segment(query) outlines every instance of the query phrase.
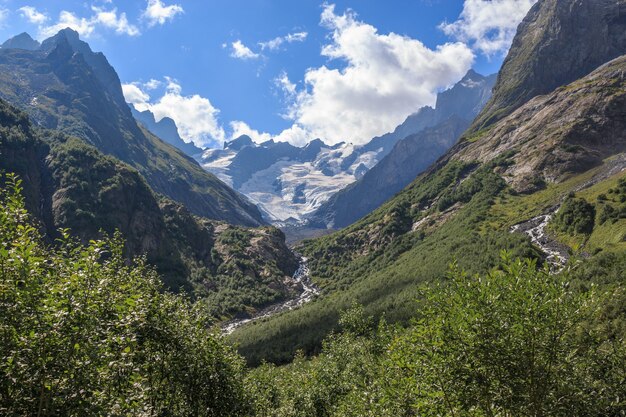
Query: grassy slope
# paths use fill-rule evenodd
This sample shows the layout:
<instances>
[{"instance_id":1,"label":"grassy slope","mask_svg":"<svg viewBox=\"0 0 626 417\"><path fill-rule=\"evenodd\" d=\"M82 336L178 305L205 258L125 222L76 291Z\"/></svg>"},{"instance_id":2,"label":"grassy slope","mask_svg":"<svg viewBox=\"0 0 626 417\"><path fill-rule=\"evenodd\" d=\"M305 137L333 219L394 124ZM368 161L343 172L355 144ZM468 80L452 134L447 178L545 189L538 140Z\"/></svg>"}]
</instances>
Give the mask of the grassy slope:
<instances>
[{"instance_id":1,"label":"grassy slope","mask_svg":"<svg viewBox=\"0 0 626 417\"><path fill-rule=\"evenodd\" d=\"M323 337L335 328L339 312L356 301L364 305L367 313L378 317L383 315L390 321L406 322L416 312L414 304L420 285L442 277L452 261L471 272L484 272L497 264L499 252L508 248L517 256L540 257L525 235L509 233L511 225L535 216L556 205L574 189L588 181L601 168L573 177L561 184L549 185L545 190L529 195L514 195L491 169L479 168L463 181L469 168L450 163L445 169L421 176L408 188L371 215L354 225L335 234L304 243L301 250L311 258L312 277L323 289L326 295L300 309L241 329L231 337L252 365L264 360L284 362L289 360L295 349L316 352ZM626 227L626 218L611 225L597 226L589 239L588 250L601 246L607 250L626 251L623 232ZM626 176L623 172L579 193L590 200L616 184L618 179ZM408 225L426 218L417 231L399 227L403 214ZM386 242L371 253L362 253L369 240ZM454 202L463 192L464 187L472 192L470 201ZM425 208L435 195L441 195L430 210ZM383 231L385 226L395 231Z\"/></svg>"}]
</instances>

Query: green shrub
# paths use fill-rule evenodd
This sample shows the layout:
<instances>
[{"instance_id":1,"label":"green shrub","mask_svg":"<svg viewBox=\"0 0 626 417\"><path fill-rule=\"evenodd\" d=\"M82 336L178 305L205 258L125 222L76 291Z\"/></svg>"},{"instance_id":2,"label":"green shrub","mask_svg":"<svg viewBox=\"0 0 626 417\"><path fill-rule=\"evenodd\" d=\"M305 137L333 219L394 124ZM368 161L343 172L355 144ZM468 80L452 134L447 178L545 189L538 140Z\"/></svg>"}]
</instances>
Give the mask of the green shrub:
<instances>
[{"instance_id":1,"label":"green shrub","mask_svg":"<svg viewBox=\"0 0 626 417\"><path fill-rule=\"evenodd\" d=\"M0 413L9 416L184 415L207 416L246 415L242 381L242 360L209 328L210 320L199 306L193 306L184 298L163 292L157 274L140 258L131 266L123 254L123 243L120 236L100 241L91 241L87 247L74 242L66 231L54 247L44 245L24 208L19 181L9 175L7 181L8 187L0 191Z\"/></svg>"},{"instance_id":2,"label":"green shrub","mask_svg":"<svg viewBox=\"0 0 626 417\"><path fill-rule=\"evenodd\" d=\"M583 199L570 196L565 200L554 219L554 223L557 230L571 234L591 234L593 230L595 221L595 207Z\"/></svg>"}]
</instances>

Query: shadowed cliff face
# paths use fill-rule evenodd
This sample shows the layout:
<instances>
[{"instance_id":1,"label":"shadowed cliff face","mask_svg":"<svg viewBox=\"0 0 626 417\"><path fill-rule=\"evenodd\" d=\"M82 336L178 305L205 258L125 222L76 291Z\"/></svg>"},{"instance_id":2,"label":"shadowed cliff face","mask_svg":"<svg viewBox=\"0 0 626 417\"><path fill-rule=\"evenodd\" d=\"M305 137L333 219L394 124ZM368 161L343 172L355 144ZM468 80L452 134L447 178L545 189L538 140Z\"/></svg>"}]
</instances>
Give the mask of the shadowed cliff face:
<instances>
[{"instance_id":1,"label":"shadowed cliff face","mask_svg":"<svg viewBox=\"0 0 626 417\"><path fill-rule=\"evenodd\" d=\"M572 82L584 76L603 64L626 53L626 0L539 0L530 11L519 27L511 48L499 74L492 97L471 127L470 133L486 127L507 116L520 106L535 96L548 93L558 87Z\"/></svg>"},{"instance_id":2,"label":"shadowed cliff face","mask_svg":"<svg viewBox=\"0 0 626 417\"><path fill-rule=\"evenodd\" d=\"M37 125L58 130L85 140L106 154L113 156L137 169L153 190L186 205L193 213L214 219L249 226L264 224L258 209L211 174L206 172L191 158L138 125L124 99L119 78L102 53L93 53L88 44L81 41L76 32L66 29L42 43L41 47L35 50L0 48L0 96L26 111Z\"/></svg>"}]
</instances>

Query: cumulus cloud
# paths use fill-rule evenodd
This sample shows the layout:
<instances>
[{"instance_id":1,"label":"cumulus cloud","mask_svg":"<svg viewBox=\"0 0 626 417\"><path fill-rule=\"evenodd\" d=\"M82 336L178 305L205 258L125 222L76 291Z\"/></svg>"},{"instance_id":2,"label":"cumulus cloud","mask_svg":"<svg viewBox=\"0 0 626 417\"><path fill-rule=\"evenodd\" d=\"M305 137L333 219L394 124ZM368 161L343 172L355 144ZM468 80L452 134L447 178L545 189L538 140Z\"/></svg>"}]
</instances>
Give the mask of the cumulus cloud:
<instances>
[{"instance_id":1,"label":"cumulus cloud","mask_svg":"<svg viewBox=\"0 0 626 417\"><path fill-rule=\"evenodd\" d=\"M444 22L439 26L446 34L458 40L469 44L475 49L488 56L506 53L512 43L517 27L537 0L465 0L463 10L458 20L451 23Z\"/></svg>"},{"instance_id":2,"label":"cumulus cloud","mask_svg":"<svg viewBox=\"0 0 626 417\"><path fill-rule=\"evenodd\" d=\"M260 58L260 54L254 52L240 41L241 40L237 40L231 43L232 48L230 56L237 59L248 60Z\"/></svg>"},{"instance_id":3,"label":"cumulus cloud","mask_svg":"<svg viewBox=\"0 0 626 417\"><path fill-rule=\"evenodd\" d=\"M235 139L243 135L249 136L253 141L257 143L261 143L272 139L272 135L268 133L263 133L256 130L252 128L246 123L242 121L233 121L229 123L231 129L230 140Z\"/></svg>"},{"instance_id":4,"label":"cumulus cloud","mask_svg":"<svg viewBox=\"0 0 626 417\"><path fill-rule=\"evenodd\" d=\"M25 6L18 9L23 17L31 23L37 25L41 25L48 20L48 16L38 11L32 6Z\"/></svg>"},{"instance_id":5,"label":"cumulus cloud","mask_svg":"<svg viewBox=\"0 0 626 417\"><path fill-rule=\"evenodd\" d=\"M295 96L297 92L296 90L297 88L295 84L291 82L286 72L284 70L278 77L274 79L274 83L287 98L291 98Z\"/></svg>"},{"instance_id":6,"label":"cumulus cloud","mask_svg":"<svg viewBox=\"0 0 626 417\"><path fill-rule=\"evenodd\" d=\"M6 22L10 14L10 10L2 8L0 8L0 28L2 28L6 26Z\"/></svg>"},{"instance_id":7,"label":"cumulus cloud","mask_svg":"<svg viewBox=\"0 0 626 417\"><path fill-rule=\"evenodd\" d=\"M162 82L158 80L154 79L150 79L149 81L143 84L146 89L149 90L153 90L159 88L162 84Z\"/></svg>"},{"instance_id":8,"label":"cumulus cloud","mask_svg":"<svg viewBox=\"0 0 626 417\"><path fill-rule=\"evenodd\" d=\"M274 140L281 142L288 142L296 146L301 146L305 145L314 138L308 130L299 125L300 124L295 123L290 127L284 130L279 134L274 137Z\"/></svg>"},{"instance_id":9,"label":"cumulus cloud","mask_svg":"<svg viewBox=\"0 0 626 417\"><path fill-rule=\"evenodd\" d=\"M147 83L132 83L123 85L123 90L126 101L134 105L137 110L141 111L150 110L158 121L165 117L169 117L174 120L178 128L180 136L187 142L192 142L199 146L208 147L223 144L226 135L218 120L219 112L208 99L196 94L187 96L182 94L182 86L174 79L166 77L164 94L156 101L151 100L150 95L145 92L146 86L152 84L152 80Z\"/></svg>"},{"instance_id":10,"label":"cumulus cloud","mask_svg":"<svg viewBox=\"0 0 626 417\"><path fill-rule=\"evenodd\" d=\"M307 130L296 124L284 130L276 136L269 133L259 131L250 127L248 124L242 121L234 121L229 123L230 127L230 133L228 136L228 140L232 140L237 138L244 134L248 136L256 143L262 143L271 139L272 139L278 142L288 142L296 146L305 146L311 139L310 134Z\"/></svg>"},{"instance_id":11,"label":"cumulus cloud","mask_svg":"<svg viewBox=\"0 0 626 417\"><path fill-rule=\"evenodd\" d=\"M136 36L140 34L139 30L136 26L129 23L125 13L120 13L118 16L117 9L107 10L96 7L91 7L95 14L93 18L97 24L100 24L105 27L113 30L119 34L125 34L131 36Z\"/></svg>"},{"instance_id":12,"label":"cumulus cloud","mask_svg":"<svg viewBox=\"0 0 626 417\"><path fill-rule=\"evenodd\" d=\"M259 42L259 45L263 50L268 49L273 51L277 50L285 43L302 42L306 40L308 33L303 31L301 32L291 33L281 37L277 37L271 40L264 42Z\"/></svg>"},{"instance_id":13,"label":"cumulus cloud","mask_svg":"<svg viewBox=\"0 0 626 417\"><path fill-rule=\"evenodd\" d=\"M462 78L474 62L474 54L464 43L448 43L431 50L420 41L393 33L380 34L376 28L358 20L354 12L348 11L340 15L335 12L335 5L325 5L321 17L321 24L331 31L330 42L322 48L322 55L343 64L343 68L331 68L324 66L307 70L304 77L305 87L294 95L287 114L295 123L292 130L282 136L294 142L319 137L332 144L344 141L363 143L376 136L392 130L410 114L425 105L434 105L437 92Z\"/></svg>"},{"instance_id":14,"label":"cumulus cloud","mask_svg":"<svg viewBox=\"0 0 626 417\"><path fill-rule=\"evenodd\" d=\"M174 19L175 16L184 12L183 7L177 4L166 5L160 0L148 0L148 3L143 15L149 26L162 25L168 21Z\"/></svg>"},{"instance_id":15,"label":"cumulus cloud","mask_svg":"<svg viewBox=\"0 0 626 417\"><path fill-rule=\"evenodd\" d=\"M124 96L127 102L133 104L137 110L142 111L146 111L149 107L149 103L150 97L147 93L143 91L138 83L131 83L129 84L123 84L122 88Z\"/></svg>"},{"instance_id":16,"label":"cumulus cloud","mask_svg":"<svg viewBox=\"0 0 626 417\"><path fill-rule=\"evenodd\" d=\"M30 6L25 6L19 9L23 17L31 23L38 25L38 37L41 39L55 35L59 31L68 27L76 31L83 37L88 38L92 35L98 27L103 27L112 30L116 33L132 36L136 36L140 34L138 27L130 23L125 13L119 13L116 8L106 10L100 7L92 6L91 10L94 13L88 18L78 16L74 13L66 10L61 11L56 22L50 24L46 24L50 19L46 14Z\"/></svg>"}]
</instances>

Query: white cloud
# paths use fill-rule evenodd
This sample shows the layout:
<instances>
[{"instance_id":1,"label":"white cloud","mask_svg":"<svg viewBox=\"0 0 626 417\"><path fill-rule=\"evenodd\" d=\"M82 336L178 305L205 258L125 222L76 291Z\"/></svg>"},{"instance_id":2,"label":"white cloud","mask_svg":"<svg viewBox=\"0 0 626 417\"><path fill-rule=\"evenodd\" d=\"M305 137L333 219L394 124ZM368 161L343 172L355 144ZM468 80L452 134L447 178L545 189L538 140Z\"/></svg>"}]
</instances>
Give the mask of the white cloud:
<instances>
[{"instance_id":1,"label":"white cloud","mask_svg":"<svg viewBox=\"0 0 626 417\"><path fill-rule=\"evenodd\" d=\"M232 50L230 56L234 58L246 60L252 59L256 59L260 57L260 54L255 53L249 48L245 45L239 40L231 43Z\"/></svg>"},{"instance_id":2,"label":"white cloud","mask_svg":"<svg viewBox=\"0 0 626 417\"><path fill-rule=\"evenodd\" d=\"M279 135L274 135L264 132L260 132L252 128L246 123L242 121L234 121L229 123L230 127L230 132L228 140L232 140L237 138L244 134L249 136L255 143L262 143L272 139L278 142L288 142L296 146L305 146L312 138L309 132L296 124L284 130Z\"/></svg>"},{"instance_id":3,"label":"white cloud","mask_svg":"<svg viewBox=\"0 0 626 417\"><path fill-rule=\"evenodd\" d=\"M461 43L448 43L431 50L418 40L392 33L381 35L375 27L357 20L356 16L351 10L341 15L335 14L335 5L325 5L320 23L331 31L331 42L322 48L322 55L345 64L340 70L324 66L307 70L304 77L305 88L297 93L292 100L288 114L295 123L292 129L279 135L293 142L318 137L331 144L343 141L363 143L376 136L392 130L410 114L425 105L434 105L437 92L459 80L473 64L474 54L468 47Z\"/></svg>"},{"instance_id":4,"label":"white cloud","mask_svg":"<svg viewBox=\"0 0 626 417\"><path fill-rule=\"evenodd\" d=\"M149 81L143 84L144 88L148 90L154 90L158 88L162 85L162 82L158 80L154 79L150 79Z\"/></svg>"},{"instance_id":5,"label":"white cloud","mask_svg":"<svg viewBox=\"0 0 626 417\"><path fill-rule=\"evenodd\" d=\"M243 135L249 136L254 142L258 143L262 143L273 138L269 133L262 133L256 130L251 128L248 124L242 121L233 121L229 123L231 129L230 140L235 139Z\"/></svg>"},{"instance_id":6,"label":"white cloud","mask_svg":"<svg viewBox=\"0 0 626 417\"><path fill-rule=\"evenodd\" d=\"M50 37L54 35L59 31L68 27L78 32L81 37L88 38L93 35L96 29L100 26L114 31L118 34L123 34L131 36L136 36L140 34L138 27L129 23L128 19L125 13L118 13L116 8L108 10L94 6L92 8L93 15L88 18L78 16L72 12L64 10L60 12L57 21L47 26L46 23L50 17L30 6L26 6L19 9L23 17L31 23L38 25L38 37L42 39Z\"/></svg>"},{"instance_id":7,"label":"white cloud","mask_svg":"<svg viewBox=\"0 0 626 417\"><path fill-rule=\"evenodd\" d=\"M23 17L33 24L40 25L44 23L49 19L47 15L41 12L37 11L34 7L30 6L25 6L18 9Z\"/></svg>"},{"instance_id":8,"label":"white cloud","mask_svg":"<svg viewBox=\"0 0 626 417\"><path fill-rule=\"evenodd\" d=\"M140 34L139 30L136 26L129 23L125 13L117 14L117 9L112 9L107 11L97 7L91 7L95 14L93 18L97 23L102 25L107 28L112 29L119 34L125 34L131 36L136 36Z\"/></svg>"},{"instance_id":9,"label":"white cloud","mask_svg":"<svg viewBox=\"0 0 626 417\"><path fill-rule=\"evenodd\" d=\"M129 84L123 84L122 88L124 96L127 102L133 104L138 111L143 111L148 109L149 105L150 96L142 90L138 83L131 83Z\"/></svg>"},{"instance_id":10,"label":"white cloud","mask_svg":"<svg viewBox=\"0 0 626 417\"><path fill-rule=\"evenodd\" d=\"M39 38L47 38L53 36L59 31L66 28L70 28L78 32L82 37L89 38L95 30L96 22L93 18L89 19L84 18L80 18L73 13L68 11L61 11L57 22L51 25L39 27Z\"/></svg>"},{"instance_id":11,"label":"white cloud","mask_svg":"<svg viewBox=\"0 0 626 417\"><path fill-rule=\"evenodd\" d=\"M176 81L166 76L166 85L164 94L156 101L151 101L149 95L141 88L150 83L143 84L139 83L123 84L123 90L126 101L134 105L136 109L140 111L149 110L154 114L157 121L168 116L174 120L178 128L180 136L187 142L192 142L201 147L221 145L224 141L226 135L218 120L219 112L208 99L197 95L186 96L182 94L182 86Z\"/></svg>"},{"instance_id":12,"label":"white cloud","mask_svg":"<svg viewBox=\"0 0 626 417\"><path fill-rule=\"evenodd\" d=\"M470 43L473 48L488 56L506 53L511 44L516 31L517 27L532 6L538 0L465 0L463 10L458 20L452 23L443 22L440 26L444 33L462 42Z\"/></svg>"},{"instance_id":13,"label":"white cloud","mask_svg":"<svg viewBox=\"0 0 626 417\"><path fill-rule=\"evenodd\" d=\"M296 146L303 146L307 143L314 138L309 131L296 123L289 128L282 131L281 133L274 137L274 140L281 142L288 142Z\"/></svg>"},{"instance_id":14,"label":"white cloud","mask_svg":"<svg viewBox=\"0 0 626 417\"><path fill-rule=\"evenodd\" d=\"M148 0L147 7L142 16L147 20L149 26L154 26L157 24L163 25L169 20L173 20L175 16L184 12L183 7L177 4L166 5L160 0Z\"/></svg>"},{"instance_id":15,"label":"white cloud","mask_svg":"<svg viewBox=\"0 0 626 417\"><path fill-rule=\"evenodd\" d=\"M259 44L263 50L268 49L273 51L279 49L281 45L285 43L302 42L306 40L308 33L303 31L301 32L291 33L281 37L277 37L271 40L264 42L260 42Z\"/></svg>"},{"instance_id":16,"label":"white cloud","mask_svg":"<svg viewBox=\"0 0 626 417\"><path fill-rule=\"evenodd\" d=\"M274 83L283 93L287 98L291 98L295 96L297 91L296 90L296 85L290 81L289 77L284 70L278 77L274 79Z\"/></svg>"}]
</instances>

